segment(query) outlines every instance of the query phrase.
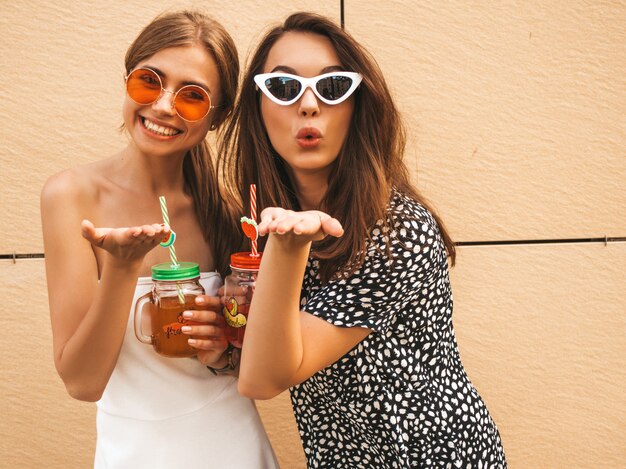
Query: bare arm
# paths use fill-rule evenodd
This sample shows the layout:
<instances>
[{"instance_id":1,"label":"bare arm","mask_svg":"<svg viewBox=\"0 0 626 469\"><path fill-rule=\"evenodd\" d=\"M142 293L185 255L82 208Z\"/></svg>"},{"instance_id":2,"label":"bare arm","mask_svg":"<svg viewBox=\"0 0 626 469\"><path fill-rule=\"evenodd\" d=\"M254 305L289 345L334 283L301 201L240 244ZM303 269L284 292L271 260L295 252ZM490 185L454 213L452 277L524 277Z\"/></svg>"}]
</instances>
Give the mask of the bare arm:
<instances>
[{"instance_id":1,"label":"bare arm","mask_svg":"<svg viewBox=\"0 0 626 469\"><path fill-rule=\"evenodd\" d=\"M55 365L71 396L81 400L94 401L100 398L114 368L123 340L139 270L145 254L160 242L165 233L164 228L159 225L120 229L95 229L90 222L80 223L89 213L88 198L76 176L67 172L51 178L46 184L41 195L41 208ZM106 250L99 283L97 262L90 242Z\"/></svg>"},{"instance_id":2,"label":"bare arm","mask_svg":"<svg viewBox=\"0 0 626 469\"><path fill-rule=\"evenodd\" d=\"M240 367L239 389L242 394L258 399L268 399L288 388L305 380L318 371L332 364L367 336L372 330L358 327L344 328L335 326L300 310L299 305L301 287L311 242L323 238L326 234L340 237L343 231L338 221L321 212L305 212L297 213L276 209L265 209L259 227L260 234L270 232L269 239L265 249L248 320Z\"/></svg>"}]
</instances>

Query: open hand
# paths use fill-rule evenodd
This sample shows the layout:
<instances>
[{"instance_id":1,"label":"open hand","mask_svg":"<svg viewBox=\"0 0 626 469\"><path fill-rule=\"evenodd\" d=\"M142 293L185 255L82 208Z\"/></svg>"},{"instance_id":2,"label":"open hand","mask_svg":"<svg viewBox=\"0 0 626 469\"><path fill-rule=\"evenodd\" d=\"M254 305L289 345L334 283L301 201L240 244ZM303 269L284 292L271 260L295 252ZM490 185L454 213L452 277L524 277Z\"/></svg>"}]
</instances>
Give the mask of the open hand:
<instances>
[{"instance_id":1,"label":"open hand","mask_svg":"<svg viewBox=\"0 0 626 469\"><path fill-rule=\"evenodd\" d=\"M168 226L161 224L155 224L121 228L96 228L90 220L82 220L81 227L82 236L95 246L104 249L116 258L128 260L135 260L142 259L147 253L161 242L168 238L171 231Z\"/></svg>"},{"instance_id":2,"label":"open hand","mask_svg":"<svg viewBox=\"0 0 626 469\"><path fill-rule=\"evenodd\" d=\"M276 207L268 207L261 212L261 221L258 226L259 234L263 235L271 233L275 233L280 235L291 234L313 241L320 241L328 235L338 237L342 236L344 232L340 222L338 220L323 212L314 210L297 212Z\"/></svg>"}]
</instances>

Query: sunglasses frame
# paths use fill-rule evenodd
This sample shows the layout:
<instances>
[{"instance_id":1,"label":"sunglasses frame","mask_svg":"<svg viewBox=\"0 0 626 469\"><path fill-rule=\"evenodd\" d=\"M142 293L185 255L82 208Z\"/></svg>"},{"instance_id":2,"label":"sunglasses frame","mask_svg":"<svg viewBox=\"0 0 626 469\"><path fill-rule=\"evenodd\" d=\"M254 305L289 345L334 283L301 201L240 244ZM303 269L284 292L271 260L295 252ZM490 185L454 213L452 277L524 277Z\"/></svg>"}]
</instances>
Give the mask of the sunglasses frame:
<instances>
[{"instance_id":1,"label":"sunglasses frame","mask_svg":"<svg viewBox=\"0 0 626 469\"><path fill-rule=\"evenodd\" d=\"M220 106L213 106L210 94L203 88L197 85L184 85L175 92L168 90L163 86L163 82L159 74L155 71L148 67L140 67L131 71L125 78L125 83L126 93L132 101L139 105L151 105L158 101L166 93L172 94L174 96L172 101L173 107L177 115L182 119L188 122L197 122L205 118L209 114L211 110ZM142 103L135 100L128 91L128 80L132 74L140 70L150 71L158 79L161 89L159 95L152 101L148 103ZM182 116L176 106L176 99L181 90L191 88L199 90L207 96L209 101L209 107L203 116L197 119L191 120Z\"/></svg>"},{"instance_id":2,"label":"sunglasses frame","mask_svg":"<svg viewBox=\"0 0 626 469\"><path fill-rule=\"evenodd\" d=\"M259 89L272 101L278 105L287 106L297 102L308 88L312 90L316 97L326 104L331 105L337 105L349 98L359 86L363 78L362 74L355 72L345 72L331 72L308 78L281 72L258 74L254 76L254 81ZM352 82L351 86L345 94L336 100L329 100L323 97L318 91L315 85L322 79L333 76L337 76L350 78ZM265 80L282 77L294 79L300 83L301 89L295 97L288 101L281 100L274 96L266 86Z\"/></svg>"}]
</instances>

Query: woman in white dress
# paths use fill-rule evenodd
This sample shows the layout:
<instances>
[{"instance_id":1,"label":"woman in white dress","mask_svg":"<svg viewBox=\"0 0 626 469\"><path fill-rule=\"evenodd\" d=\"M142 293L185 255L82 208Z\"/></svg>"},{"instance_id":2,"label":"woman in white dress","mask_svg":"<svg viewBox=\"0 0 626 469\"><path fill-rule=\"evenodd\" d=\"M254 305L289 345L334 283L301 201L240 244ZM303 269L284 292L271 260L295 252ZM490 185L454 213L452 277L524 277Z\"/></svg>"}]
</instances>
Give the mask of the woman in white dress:
<instances>
[{"instance_id":1,"label":"woman in white dress","mask_svg":"<svg viewBox=\"0 0 626 469\"><path fill-rule=\"evenodd\" d=\"M220 315L205 315L205 323L194 328L194 338L189 342L198 352L193 358L165 358L134 337L131 311L138 297L150 290L150 266L170 261L168 249L155 248L171 231L161 223L160 195L166 198L171 225L177 233L176 248L179 260L198 262L202 274L200 279L208 294L215 294L227 265L228 255L236 249L238 231L231 207L220 194L206 137L208 132L217 129L231 114L239 72L238 57L233 40L219 23L198 12L176 12L157 17L141 32L126 53L126 95L123 106L124 127L130 143L114 156L56 174L47 181L42 191L41 207L55 364L69 394L76 399L97 402L97 443L94 467L101 468L272 468L278 466L253 402L237 394L232 355L223 337Z\"/></svg>"}]
</instances>

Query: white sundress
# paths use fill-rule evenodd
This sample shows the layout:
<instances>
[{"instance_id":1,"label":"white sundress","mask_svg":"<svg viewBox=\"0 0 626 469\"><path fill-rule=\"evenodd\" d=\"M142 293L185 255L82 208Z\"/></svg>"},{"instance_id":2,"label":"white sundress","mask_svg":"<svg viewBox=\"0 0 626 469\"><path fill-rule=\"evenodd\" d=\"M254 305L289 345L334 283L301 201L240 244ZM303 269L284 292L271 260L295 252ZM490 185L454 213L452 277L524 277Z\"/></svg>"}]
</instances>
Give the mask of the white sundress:
<instances>
[{"instance_id":1,"label":"white sundress","mask_svg":"<svg viewBox=\"0 0 626 469\"><path fill-rule=\"evenodd\" d=\"M181 468L188 469L220 468L237 469L273 469L279 467L253 401L238 394L235 376L215 376L195 358L169 358L158 355L151 346L142 343L134 336L133 315L131 310L124 340L117 363L101 399L97 403L97 439L94 468L99 469L128 468L173 469ZM215 273L202 273L200 281L208 294L214 294L222 283L220 275ZM138 281L133 302L151 289L152 283L150 277L142 277Z\"/></svg>"}]
</instances>

